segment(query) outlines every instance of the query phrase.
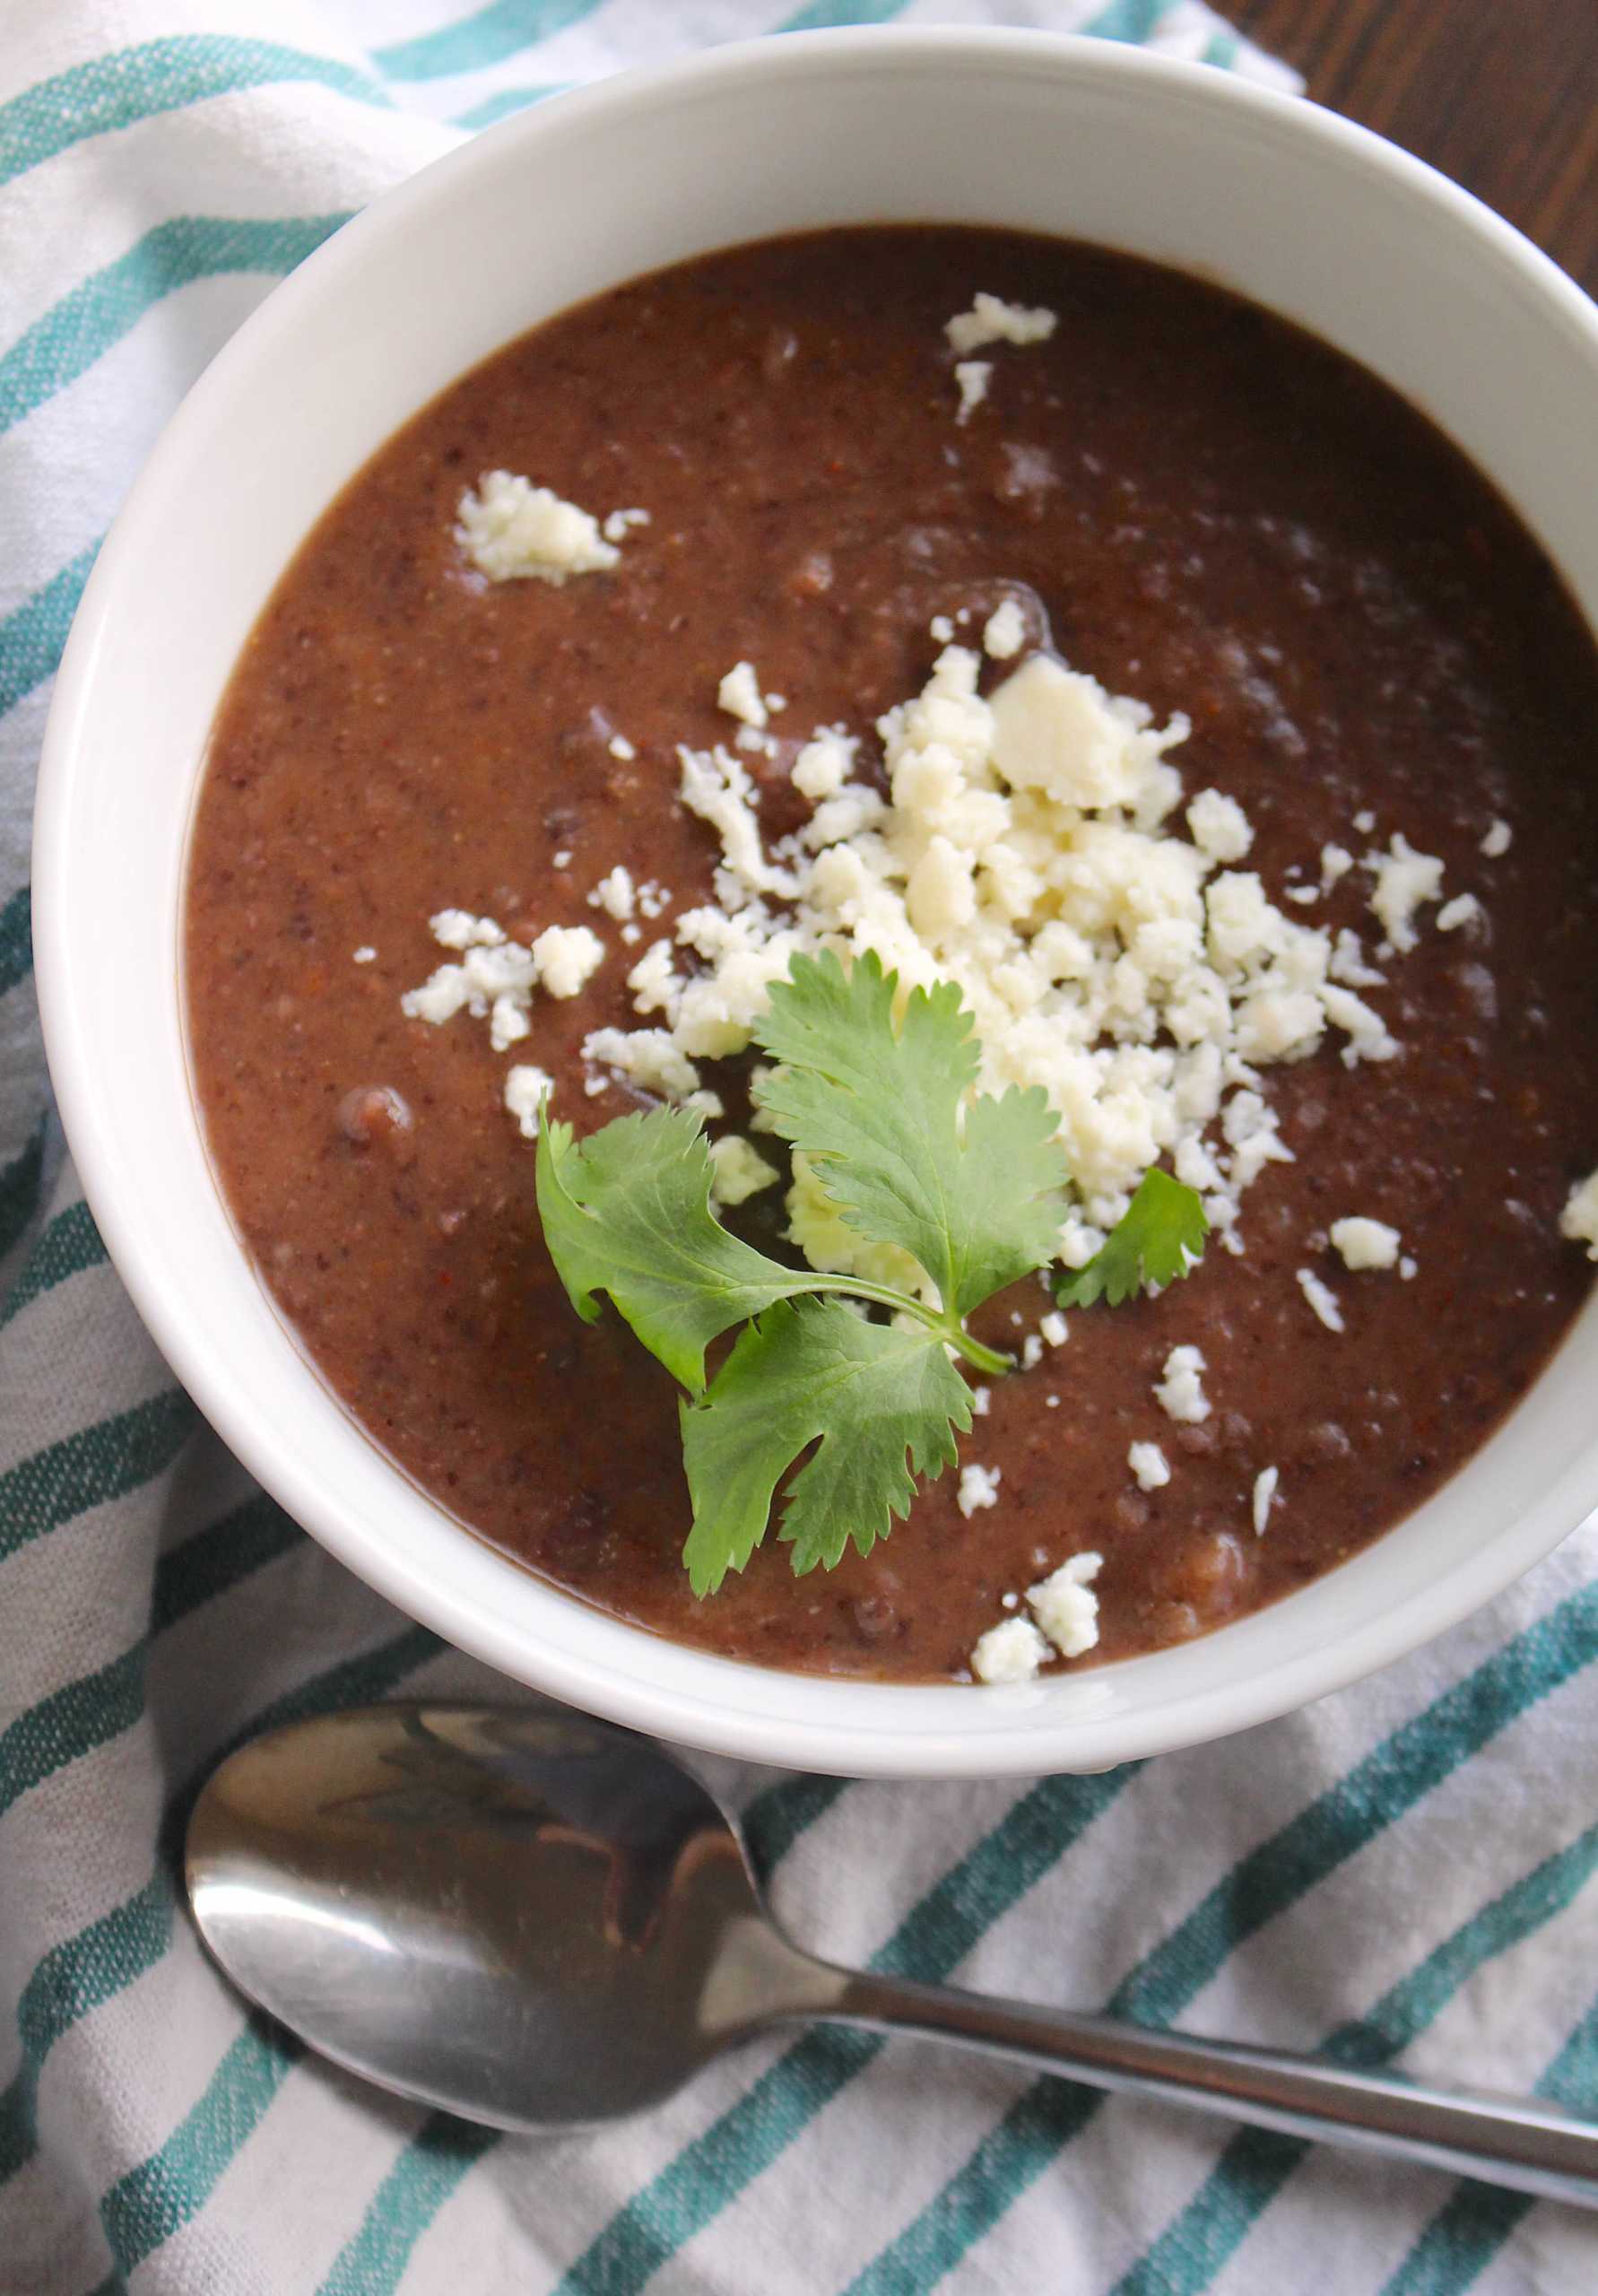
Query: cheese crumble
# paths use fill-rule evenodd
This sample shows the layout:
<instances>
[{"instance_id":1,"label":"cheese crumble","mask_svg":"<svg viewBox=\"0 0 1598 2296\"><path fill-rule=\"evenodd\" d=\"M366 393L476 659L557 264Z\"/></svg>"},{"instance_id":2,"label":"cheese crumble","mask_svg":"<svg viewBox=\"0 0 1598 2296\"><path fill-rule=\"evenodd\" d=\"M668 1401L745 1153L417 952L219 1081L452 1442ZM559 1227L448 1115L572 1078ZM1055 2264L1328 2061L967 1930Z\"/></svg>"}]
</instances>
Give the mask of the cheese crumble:
<instances>
[{"instance_id":1,"label":"cheese crumble","mask_svg":"<svg viewBox=\"0 0 1598 2296\"><path fill-rule=\"evenodd\" d=\"M1049 1646L1030 1620L1012 1616L988 1630L980 1637L971 1654L971 1669L977 1681L990 1684L1022 1683L1033 1679L1049 1655Z\"/></svg>"},{"instance_id":2,"label":"cheese crumble","mask_svg":"<svg viewBox=\"0 0 1598 2296\"><path fill-rule=\"evenodd\" d=\"M741 660L720 679L716 699L721 709L757 731L764 731L769 722L769 710L751 663Z\"/></svg>"},{"instance_id":3,"label":"cheese crumble","mask_svg":"<svg viewBox=\"0 0 1598 2296\"><path fill-rule=\"evenodd\" d=\"M498 469L486 474L460 498L456 536L472 564L493 582L534 578L560 587L572 575L612 569L621 560L615 543L605 539L595 517L524 476Z\"/></svg>"},{"instance_id":4,"label":"cheese crumble","mask_svg":"<svg viewBox=\"0 0 1598 2296\"><path fill-rule=\"evenodd\" d=\"M957 1497L958 1509L966 1519L970 1520L978 1510L991 1509L996 1505L1002 1476L1002 1470L992 1470L973 1462L962 1467L960 1474Z\"/></svg>"},{"instance_id":5,"label":"cheese crumble","mask_svg":"<svg viewBox=\"0 0 1598 2296\"><path fill-rule=\"evenodd\" d=\"M1491 824L1481 841L1479 849L1485 857L1494 859L1501 857L1509 851L1513 839L1513 833L1508 823L1498 818Z\"/></svg>"},{"instance_id":6,"label":"cheese crumble","mask_svg":"<svg viewBox=\"0 0 1598 2296\"><path fill-rule=\"evenodd\" d=\"M1171 1471L1163 1451L1153 1442L1137 1441L1130 1446L1127 1457L1130 1469L1140 1489L1146 1493L1168 1484L1171 1479Z\"/></svg>"},{"instance_id":7,"label":"cheese crumble","mask_svg":"<svg viewBox=\"0 0 1598 2296\"><path fill-rule=\"evenodd\" d=\"M1203 1354L1195 1345L1183 1344L1172 1349L1166 1361L1162 1380L1153 1387L1156 1399L1168 1417L1179 1422L1198 1424L1210 1416L1212 1406L1203 1391L1201 1376L1206 1367Z\"/></svg>"},{"instance_id":8,"label":"cheese crumble","mask_svg":"<svg viewBox=\"0 0 1598 2296\"><path fill-rule=\"evenodd\" d=\"M1333 1221L1329 1231L1330 1242L1350 1271L1391 1269L1398 1264L1401 1241L1400 1231L1384 1222L1360 1215Z\"/></svg>"},{"instance_id":9,"label":"cheese crumble","mask_svg":"<svg viewBox=\"0 0 1598 2296\"><path fill-rule=\"evenodd\" d=\"M1056 330L1057 314L1045 308L1029 309L1007 302L987 292L977 292L970 310L953 317L945 323L944 333L951 346L962 359L968 353L997 342L1025 347L1049 339Z\"/></svg>"},{"instance_id":10,"label":"cheese crumble","mask_svg":"<svg viewBox=\"0 0 1598 2296\"><path fill-rule=\"evenodd\" d=\"M1004 598L988 617L983 631L984 652L995 660L1010 660L1021 649L1026 635L1025 619L1020 607L1014 598Z\"/></svg>"},{"instance_id":11,"label":"cheese crumble","mask_svg":"<svg viewBox=\"0 0 1598 2296\"><path fill-rule=\"evenodd\" d=\"M1573 1187L1560 1215L1559 1225L1561 1233L1569 1239L1586 1243L1588 1258L1598 1262L1598 1170Z\"/></svg>"},{"instance_id":12,"label":"cheese crumble","mask_svg":"<svg viewBox=\"0 0 1598 2296\"><path fill-rule=\"evenodd\" d=\"M568 999L578 995L604 959L604 944L590 928L551 926L534 939L530 952L536 964L539 984L555 999Z\"/></svg>"},{"instance_id":13,"label":"cheese crumble","mask_svg":"<svg viewBox=\"0 0 1598 2296\"><path fill-rule=\"evenodd\" d=\"M1233 799L1212 789L1200 792L1187 807L1185 815L1194 844L1217 862L1229 862L1246 856L1253 841L1253 831L1240 805Z\"/></svg>"},{"instance_id":14,"label":"cheese crumble","mask_svg":"<svg viewBox=\"0 0 1598 2296\"><path fill-rule=\"evenodd\" d=\"M539 1135L540 1109L543 1100L554 1090L552 1078L542 1068L533 1065L517 1065L508 1070L503 1089L503 1100L506 1109L516 1119L522 1136L531 1141Z\"/></svg>"},{"instance_id":15,"label":"cheese crumble","mask_svg":"<svg viewBox=\"0 0 1598 2296\"><path fill-rule=\"evenodd\" d=\"M743 1135L729 1133L709 1143L708 1152L712 1168L711 1199L716 1205L734 1207L778 1181L778 1172Z\"/></svg>"},{"instance_id":16,"label":"cheese crumble","mask_svg":"<svg viewBox=\"0 0 1598 2296\"><path fill-rule=\"evenodd\" d=\"M1272 1507L1276 1499L1279 1481L1279 1469L1273 1465L1264 1469L1255 1478L1253 1487L1251 1503L1251 1516L1255 1536L1264 1535L1267 1526Z\"/></svg>"},{"instance_id":17,"label":"cheese crumble","mask_svg":"<svg viewBox=\"0 0 1598 2296\"><path fill-rule=\"evenodd\" d=\"M1345 1330L1345 1322L1337 1297L1313 1270L1299 1267L1295 1273L1295 1278L1315 1316L1330 1331L1340 1334Z\"/></svg>"},{"instance_id":18,"label":"cheese crumble","mask_svg":"<svg viewBox=\"0 0 1598 2296\"><path fill-rule=\"evenodd\" d=\"M630 920L634 913L636 897L634 883L630 872L622 865L617 865L595 885L587 897L590 905L601 908L620 923Z\"/></svg>"},{"instance_id":19,"label":"cheese crumble","mask_svg":"<svg viewBox=\"0 0 1598 2296\"><path fill-rule=\"evenodd\" d=\"M992 362L974 360L958 361L953 371L960 399L956 418L957 423L963 426L976 408L986 400L993 370Z\"/></svg>"},{"instance_id":20,"label":"cheese crumble","mask_svg":"<svg viewBox=\"0 0 1598 2296\"><path fill-rule=\"evenodd\" d=\"M1046 1579L1027 1590L1027 1602L1041 1631L1064 1658L1080 1657L1099 1641L1099 1601L1090 1586L1102 1569L1102 1555L1096 1552L1085 1552L1070 1558Z\"/></svg>"},{"instance_id":21,"label":"cheese crumble","mask_svg":"<svg viewBox=\"0 0 1598 2296\"><path fill-rule=\"evenodd\" d=\"M1440 900L1444 865L1438 857L1417 853L1400 832L1393 834L1387 854L1370 856L1367 864L1377 879L1368 904L1382 924L1392 948L1405 953L1419 944L1413 919L1420 907Z\"/></svg>"},{"instance_id":22,"label":"cheese crumble","mask_svg":"<svg viewBox=\"0 0 1598 2296\"><path fill-rule=\"evenodd\" d=\"M1466 891L1453 898L1439 909L1436 921L1439 932L1449 933L1476 923L1483 915L1481 904L1473 893Z\"/></svg>"}]
</instances>

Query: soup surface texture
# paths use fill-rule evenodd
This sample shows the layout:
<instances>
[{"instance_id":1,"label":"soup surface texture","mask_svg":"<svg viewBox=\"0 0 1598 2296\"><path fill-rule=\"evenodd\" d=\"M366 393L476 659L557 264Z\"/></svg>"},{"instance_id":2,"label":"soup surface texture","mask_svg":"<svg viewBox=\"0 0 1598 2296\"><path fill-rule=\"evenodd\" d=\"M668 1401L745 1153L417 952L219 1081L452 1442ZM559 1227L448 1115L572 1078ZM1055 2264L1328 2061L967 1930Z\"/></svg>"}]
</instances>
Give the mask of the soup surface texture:
<instances>
[{"instance_id":1,"label":"soup surface texture","mask_svg":"<svg viewBox=\"0 0 1598 2296\"><path fill-rule=\"evenodd\" d=\"M1550 567L1487 484L1426 422L1340 354L1222 291L1126 257L1016 235L942 228L843 230L732 250L623 287L542 326L465 377L380 450L311 534L248 642L218 720L194 831L187 917L187 1003L197 1089L220 1185L265 1283L321 1373L372 1439L465 1527L584 1599L671 1637L772 1665L905 1679L959 1676L1019 1593L1083 1550L1102 1554L1096 1663L1190 1637L1289 1592L1374 1539L1453 1474L1533 1380L1585 1294L1592 1270L1559 1214L1597 1156L1598 659ZM1190 1279L1124 1306L1071 1311L1067 1339L992 1387L960 1453L997 1483L942 1477L873 1553L797 1580L775 1537L712 1598L695 1600L680 1560L688 1512L673 1382L612 1313L578 1322L540 1243L532 1147L503 1105L508 1068L536 1062L581 1132L639 1103L581 1048L597 1028L640 1028L627 971L682 911L711 900L717 839L679 799L679 744L707 752L735 733L717 687L739 661L783 698L761 744L740 749L769 839L808 818L790 769L818 726L862 735L860 778L876 777L873 720L924 687L948 629L970 648L1007 598L1038 647L1193 730L1169 754L1187 797L1211 788L1238 801L1254 832L1245 867L1299 924L1356 935L1397 1057L1346 1063L1338 1035L1260 1080L1292 1161L1269 1161L1241 1199L1236 1254L1215 1239ZM449 908L495 919L518 943L555 926L596 931L607 954L577 995L534 996L525 1039L499 1050L468 1013L435 1026L400 1004L440 958L428 920ZM564 580L485 580L456 535L461 497L491 470L518 473L602 516L625 505L614 566ZM1047 340L984 345L986 394L962 413L945 323L982 291L1056 317ZM1396 833L1444 867L1410 949L1381 958L1371 866ZM630 935L588 894L616 865L662 889L659 917ZM1206 1418L1174 1420L1153 1395L1172 1349L1201 1350ZM1351 1216L1397 1231L1401 1265L1350 1271L1327 1233ZM1001 1346L1036 1328L1049 1302L1030 1282L983 1311L975 1328ZM790 1255L780 1185L726 1214L761 1248ZM746 1059L702 1065L734 1123L747 1123ZM1158 1446L1169 1480L1145 1490L1128 1463L1133 1444ZM985 693L1014 665L984 660Z\"/></svg>"}]
</instances>

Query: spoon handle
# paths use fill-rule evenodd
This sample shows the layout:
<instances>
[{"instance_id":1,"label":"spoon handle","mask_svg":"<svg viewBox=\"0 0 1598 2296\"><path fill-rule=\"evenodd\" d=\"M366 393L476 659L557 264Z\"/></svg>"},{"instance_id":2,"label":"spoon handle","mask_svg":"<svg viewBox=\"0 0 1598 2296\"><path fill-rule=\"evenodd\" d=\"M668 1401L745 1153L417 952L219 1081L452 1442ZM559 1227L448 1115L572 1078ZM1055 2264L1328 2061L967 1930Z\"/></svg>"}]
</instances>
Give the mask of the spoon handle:
<instances>
[{"instance_id":1,"label":"spoon handle","mask_svg":"<svg viewBox=\"0 0 1598 2296\"><path fill-rule=\"evenodd\" d=\"M877 2030L918 2034L993 2053L1107 2090L1133 2092L1182 2102L1284 2134L1376 2152L1587 2208L1598 2208L1598 2126L1539 2100L1432 2088L1394 2076L1247 2045L1154 2030L1108 2018L864 1974L852 1977L826 2018Z\"/></svg>"}]
</instances>

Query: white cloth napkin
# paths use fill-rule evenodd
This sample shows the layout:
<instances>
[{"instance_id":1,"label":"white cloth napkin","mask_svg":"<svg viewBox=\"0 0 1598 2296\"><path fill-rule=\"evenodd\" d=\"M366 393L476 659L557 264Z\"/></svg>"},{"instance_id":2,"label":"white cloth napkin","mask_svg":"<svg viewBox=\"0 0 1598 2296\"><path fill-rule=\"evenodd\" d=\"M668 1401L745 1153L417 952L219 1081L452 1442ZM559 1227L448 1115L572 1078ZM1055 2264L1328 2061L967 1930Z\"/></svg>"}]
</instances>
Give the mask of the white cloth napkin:
<instances>
[{"instance_id":1,"label":"white cloth napkin","mask_svg":"<svg viewBox=\"0 0 1598 2296\"><path fill-rule=\"evenodd\" d=\"M341 218L472 129L569 82L740 33L891 16L892 5L624 0L13 0L0 13L0 2292L193 2296L477 2296L477 2292L894 2296L934 2288L1155 2296L1227 2292L1568 2296L1598 2282L1593 2218L935 2053L833 2032L746 2049L644 2123L597 2139L512 2143L404 2108L309 2059L242 2006L205 1962L177 1901L174 1856L188 1797L221 1750L275 1719L391 1694L507 1690L374 1598L255 1492L174 1387L110 1272L51 1125L29 974L26 848L31 783L54 664L98 538L180 393L272 283ZM784 1916L820 1949L890 1969L1560 2096L1598 2108L1593 1735L1598 1704L1598 1605L1591 1527L1486 1614L1379 1680L1234 1742L1091 1779L908 1788L723 1773L750 1819ZM942 7L912 0L907 20L1021 22L1095 30L1290 84L1291 79L1190 0Z\"/></svg>"}]
</instances>

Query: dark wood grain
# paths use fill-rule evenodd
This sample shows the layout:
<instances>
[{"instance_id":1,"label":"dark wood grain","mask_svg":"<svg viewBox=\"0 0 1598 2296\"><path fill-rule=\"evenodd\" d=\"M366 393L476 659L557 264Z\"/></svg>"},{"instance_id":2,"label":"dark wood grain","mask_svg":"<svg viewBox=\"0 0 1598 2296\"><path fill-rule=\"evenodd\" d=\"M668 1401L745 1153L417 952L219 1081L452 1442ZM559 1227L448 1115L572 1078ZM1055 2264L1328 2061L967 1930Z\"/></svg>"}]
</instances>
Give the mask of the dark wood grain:
<instances>
[{"instance_id":1,"label":"dark wood grain","mask_svg":"<svg viewBox=\"0 0 1598 2296\"><path fill-rule=\"evenodd\" d=\"M1435 165L1484 199L1544 248L1591 292L1598 293L1598 0L1237 0L1218 2L1235 24L1304 74L1312 98L1370 126Z\"/></svg>"}]
</instances>

